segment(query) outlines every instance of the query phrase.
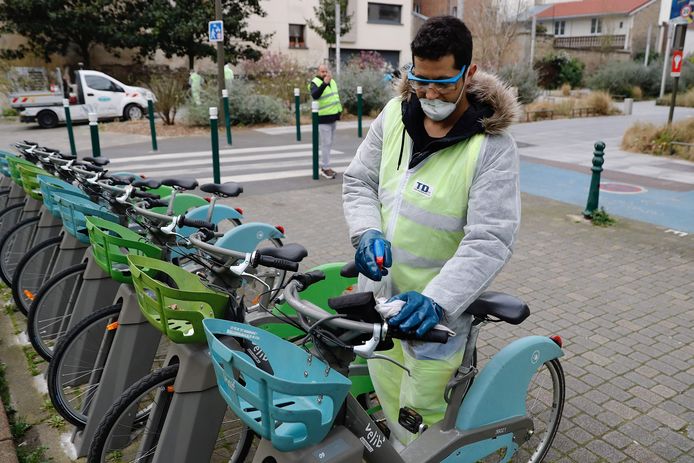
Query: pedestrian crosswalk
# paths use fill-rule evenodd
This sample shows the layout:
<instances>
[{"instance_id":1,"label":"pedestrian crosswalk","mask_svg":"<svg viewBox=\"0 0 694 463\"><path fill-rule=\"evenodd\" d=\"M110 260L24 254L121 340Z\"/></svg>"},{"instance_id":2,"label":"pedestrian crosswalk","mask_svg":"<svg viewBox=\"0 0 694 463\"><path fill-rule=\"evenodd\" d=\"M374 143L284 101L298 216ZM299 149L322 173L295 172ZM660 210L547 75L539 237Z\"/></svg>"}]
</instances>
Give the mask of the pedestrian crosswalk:
<instances>
[{"instance_id":1,"label":"pedestrian crosswalk","mask_svg":"<svg viewBox=\"0 0 694 463\"><path fill-rule=\"evenodd\" d=\"M312 173L312 144L292 144L286 145L246 148L220 149L220 166L222 182L231 181L246 183L304 177L310 180ZM146 154L135 156L112 157L109 168L112 172L125 171L150 177L160 178L170 176L185 176L197 178L200 184L214 181L211 150L161 154ZM331 167L338 172L343 172L355 154L332 149L331 154Z\"/></svg>"}]
</instances>

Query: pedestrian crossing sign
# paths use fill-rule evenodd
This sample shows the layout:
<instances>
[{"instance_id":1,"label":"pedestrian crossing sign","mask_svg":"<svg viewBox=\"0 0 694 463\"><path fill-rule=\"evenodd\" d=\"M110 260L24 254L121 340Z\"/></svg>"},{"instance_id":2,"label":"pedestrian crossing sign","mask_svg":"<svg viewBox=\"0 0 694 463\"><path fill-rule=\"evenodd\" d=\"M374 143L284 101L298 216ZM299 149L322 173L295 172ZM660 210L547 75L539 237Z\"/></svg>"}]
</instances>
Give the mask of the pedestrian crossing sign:
<instances>
[{"instance_id":1,"label":"pedestrian crossing sign","mask_svg":"<svg viewBox=\"0 0 694 463\"><path fill-rule=\"evenodd\" d=\"M208 30L209 42L214 43L223 42L223 21L219 20L214 21L210 21L208 25Z\"/></svg>"}]
</instances>

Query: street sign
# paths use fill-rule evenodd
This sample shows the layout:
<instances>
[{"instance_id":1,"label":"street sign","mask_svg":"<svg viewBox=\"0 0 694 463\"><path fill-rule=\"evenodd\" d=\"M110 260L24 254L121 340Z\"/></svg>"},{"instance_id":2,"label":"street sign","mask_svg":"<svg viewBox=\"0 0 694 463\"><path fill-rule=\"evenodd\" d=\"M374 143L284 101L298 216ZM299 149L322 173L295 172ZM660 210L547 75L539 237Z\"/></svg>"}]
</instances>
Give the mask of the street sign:
<instances>
[{"instance_id":1,"label":"street sign","mask_svg":"<svg viewBox=\"0 0 694 463\"><path fill-rule=\"evenodd\" d=\"M694 20L694 0L671 0L670 21L680 23L692 23Z\"/></svg>"},{"instance_id":2,"label":"street sign","mask_svg":"<svg viewBox=\"0 0 694 463\"><path fill-rule=\"evenodd\" d=\"M684 58L682 50L674 50L673 53L671 72L671 77L679 77L681 74L682 66Z\"/></svg>"},{"instance_id":3,"label":"street sign","mask_svg":"<svg viewBox=\"0 0 694 463\"><path fill-rule=\"evenodd\" d=\"M214 21L210 21L208 25L208 30L209 42L212 43L223 42L223 21L219 20Z\"/></svg>"}]
</instances>

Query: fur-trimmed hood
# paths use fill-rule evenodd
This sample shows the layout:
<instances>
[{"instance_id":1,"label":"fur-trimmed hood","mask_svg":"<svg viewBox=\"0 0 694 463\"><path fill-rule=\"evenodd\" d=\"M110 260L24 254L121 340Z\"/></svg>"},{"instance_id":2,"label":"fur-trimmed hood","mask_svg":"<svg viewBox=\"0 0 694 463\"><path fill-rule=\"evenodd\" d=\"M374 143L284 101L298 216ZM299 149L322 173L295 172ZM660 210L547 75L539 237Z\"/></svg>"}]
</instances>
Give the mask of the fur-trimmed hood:
<instances>
[{"instance_id":1,"label":"fur-trimmed hood","mask_svg":"<svg viewBox=\"0 0 694 463\"><path fill-rule=\"evenodd\" d=\"M474 100L493 109L493 114L482 119L481 122L486 134L493 135L501 134L506 129L520 116L520 106L509 86L505 84L495 75L478 70L473 76L467 91L467 95L471 96ZM412 95L411 87L405 73L398 86L402 100L409 101Z\"/></svg>"}]
</instances>

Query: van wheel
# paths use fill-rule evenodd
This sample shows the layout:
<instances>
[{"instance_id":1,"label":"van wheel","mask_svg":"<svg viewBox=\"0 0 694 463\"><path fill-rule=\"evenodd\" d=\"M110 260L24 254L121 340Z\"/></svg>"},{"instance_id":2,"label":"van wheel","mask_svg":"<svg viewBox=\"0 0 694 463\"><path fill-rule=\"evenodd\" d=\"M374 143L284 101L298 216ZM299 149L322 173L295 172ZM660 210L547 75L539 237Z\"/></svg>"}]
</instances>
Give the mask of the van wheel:
<instances>
[{"instance_id":1,"label":"van wheel","mask_svg":"<svg viewBox=\"0 0 694 463\"><path fill-rule=\"evenodd\" d=\"M124 120L137 120L142 119L144 115L144 111L139 105L135 104L128 104L124 109Z\"/></svg>"},{"instance_id":2,"label":"van wheel","mask_svg":"<svg viewBox=\"0 0 694 463\"><path fill-rule=\"evenodd\" d=\"M45 129L50 128L54 128L58 126L59 120L58 116L52 111L48 110L43 110L38 113L37 117L37 121L40 127Z\"/></svg>"}]
</instances>

